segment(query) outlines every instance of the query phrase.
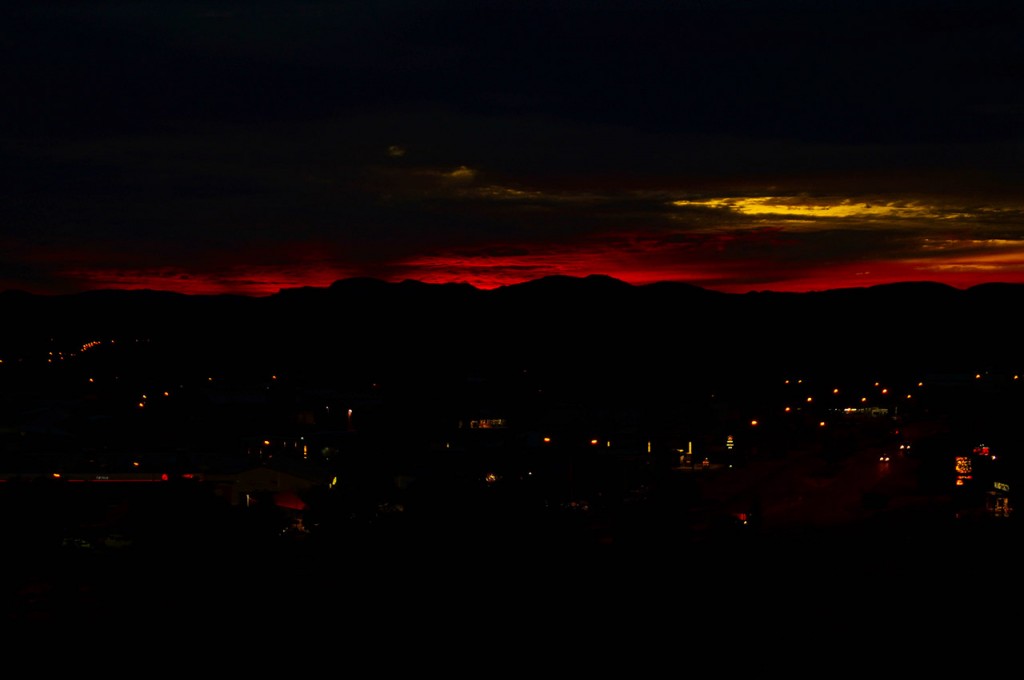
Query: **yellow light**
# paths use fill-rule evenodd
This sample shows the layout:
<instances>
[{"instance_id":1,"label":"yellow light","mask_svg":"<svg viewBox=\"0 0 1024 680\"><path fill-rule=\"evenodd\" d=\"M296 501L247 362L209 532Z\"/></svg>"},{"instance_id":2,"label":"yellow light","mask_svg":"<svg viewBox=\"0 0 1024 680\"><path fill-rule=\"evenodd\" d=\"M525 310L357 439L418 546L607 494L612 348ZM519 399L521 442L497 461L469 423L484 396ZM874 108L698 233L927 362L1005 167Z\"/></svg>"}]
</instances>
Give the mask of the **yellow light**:
<instances>
[{"instance_id":1,"label":"yellow light","mask_svg":"<svg viewBox=\"0 0 1024 680\"><path fill-rule=\"evenodd\" d=\"M755 419L751 420L751 426L756 426L758 425L758 421Z\"/></svg>"},{"instance_id":2,"label":"yellow light","mask_svg":"<svg viewBox=\"0 0 1024 680\"><path fill-rule=\"evenodd\" d=\"M825 421L820 421L819 424L820 427L824 427L826 425Z\"/></svg>"},{"instance_id":3,"label":"yellow light","mask_svg":"<svg viewBox=\"0 0 1024 680\"><path fill-rule=\"evenodd\" d=\"M596 445L598 444L598 440L597 439L593 439L591 440L590 441L591 445Z\"/></svg>"},{"instance_id":4,"label":"yellow light","mask_svg":"<svg viewBox=\"0 0 1024 680\"><path fill-rule=\"evenodd\" d=\"M870 218L886 216L932 216L942 214L933 206L905 203L897 204L875 200L854 201L845 197L818 197L812 200L803 197L777 196L756 196L744 197L726 196L691 200L676 200L671 203L679 207L697 207L732 211L743 215L791 217L850 218Z\"/></svg>"}]
</instances>

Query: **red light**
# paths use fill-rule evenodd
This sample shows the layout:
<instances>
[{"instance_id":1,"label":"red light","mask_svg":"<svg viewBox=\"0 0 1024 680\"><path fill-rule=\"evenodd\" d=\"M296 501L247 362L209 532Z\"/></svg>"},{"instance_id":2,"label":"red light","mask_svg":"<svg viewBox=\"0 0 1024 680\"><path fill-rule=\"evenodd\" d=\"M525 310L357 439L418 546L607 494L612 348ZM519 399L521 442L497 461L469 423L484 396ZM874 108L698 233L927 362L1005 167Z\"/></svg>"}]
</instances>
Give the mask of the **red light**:
<instances>
[{"instance_id":1,"label":"red light","mask_svg":"<svg viewBox=\"0 0 1024 680\"><path fill-rule=\"evenodd\" d=\"M162 481L166 481L170 478L169 477L167 473L162 473L160 478L161 478Z\"/></svg>"}]
</instances>

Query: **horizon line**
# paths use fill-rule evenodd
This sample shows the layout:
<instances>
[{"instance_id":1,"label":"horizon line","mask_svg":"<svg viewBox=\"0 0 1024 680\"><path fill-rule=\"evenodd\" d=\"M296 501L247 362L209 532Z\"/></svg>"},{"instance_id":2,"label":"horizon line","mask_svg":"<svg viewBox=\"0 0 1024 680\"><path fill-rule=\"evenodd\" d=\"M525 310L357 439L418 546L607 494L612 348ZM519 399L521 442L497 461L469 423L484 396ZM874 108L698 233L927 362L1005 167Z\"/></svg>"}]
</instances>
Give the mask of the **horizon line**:
<instances>
[{"instance_id":1,"label":"horizon line","mask_svg":"<svg viewBox=\"0 0 1024 680\"><path fill-rule=\"evenodd\" d=\"M411 284L438 287L461 287L483 292L488 292L516 288L546 281L563 280L578 281L605 280L633 288L649 288L653 286L675 285L727 296L740 296L752 294L768 294L795 295L871 289L898 286L934 286L963 291L990 285L1021 286L1020 282L1004 281L991 281L959 286L953 284L932 279L902 280L869 284L858 286L840 286L802 290L781 290L770 287L749 289L745 291L727 291L687 281L669 279L635 283L607 274L572 275L568 274L551 274L531 279L490 287L481 287L466 281L435 282L409 278L394 280L371 276L356 276L340 278L321 286L311 285L283 287L274 292L266 293L235 291L200 293L148 286L100 287L64 292L38 292L21 288L11 288L0 290L0 295L23 295L35 297L71 297L88 294L113 293L155 293L188 297L233 297L260 299L301 291L326 291L340 284L362 281L390 286L407 285Z\"/></svg>"}]
</instances>

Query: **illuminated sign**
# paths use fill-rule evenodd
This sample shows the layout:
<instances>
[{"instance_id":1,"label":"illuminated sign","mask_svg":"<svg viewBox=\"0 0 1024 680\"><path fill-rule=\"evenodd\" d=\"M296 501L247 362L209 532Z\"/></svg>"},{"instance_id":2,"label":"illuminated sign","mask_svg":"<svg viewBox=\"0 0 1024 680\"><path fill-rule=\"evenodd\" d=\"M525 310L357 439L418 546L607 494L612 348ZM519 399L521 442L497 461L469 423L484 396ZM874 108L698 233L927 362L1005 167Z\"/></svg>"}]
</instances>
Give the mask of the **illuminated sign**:
<instances>
[{"instance_id":1,"label":"illuminated sign","mask_svg":"<svg viewBox=\"0 0 1024 680\"><path fill-rule=\"evenodd\" d=\"M506 426L505 419L501 418L494 418L490 419L470 420L470 429L482 429L503 428Z\"/></svg>"},{"instance_id":2,"label":"illuminated sign","mask_svg":"<svg viewBox=\"0 0 1024 680\"><path fill-rule=\"evenodd\" d=\"M1009 492L1009 485L1005 483L999 482L994 482L995 489L1005 492Z\"/></svg>"}]
</instances>

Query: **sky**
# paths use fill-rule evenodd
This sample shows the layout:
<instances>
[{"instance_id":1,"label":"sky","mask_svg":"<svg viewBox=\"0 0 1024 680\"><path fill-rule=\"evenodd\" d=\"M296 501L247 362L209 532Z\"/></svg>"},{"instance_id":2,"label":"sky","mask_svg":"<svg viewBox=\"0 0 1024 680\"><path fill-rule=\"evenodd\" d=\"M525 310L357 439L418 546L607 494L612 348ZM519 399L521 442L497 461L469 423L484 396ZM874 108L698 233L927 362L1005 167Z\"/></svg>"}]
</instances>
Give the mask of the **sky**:
<instances>
[{"instance_id":1,"label":"sky","mask_svg":"<svg viewBox=\"0 0 1024 680\"><path fill-rule=\"evenodd\" d=\"M1024 10L1021 4L988 0L778 0L396 1L17 1L1 9L4 104L0 111L0 289L50 295L97 289L154 289L196 294L264 295L353 277L467 283L486 290L554 275L608 275L636 285L677 280L728 293L763 291L801 292L909 281L935 281L962 288L986 282L1024 283Z\"/></svg>"}]
</instances>

